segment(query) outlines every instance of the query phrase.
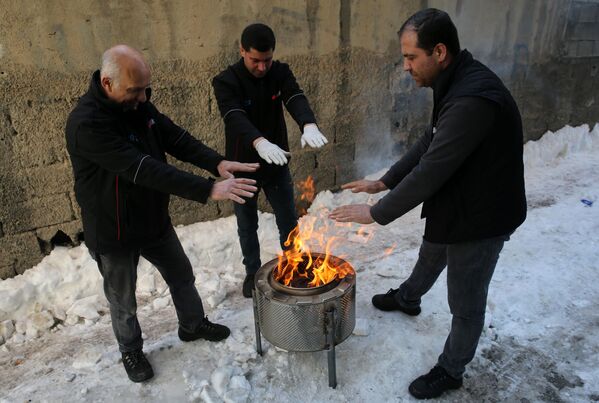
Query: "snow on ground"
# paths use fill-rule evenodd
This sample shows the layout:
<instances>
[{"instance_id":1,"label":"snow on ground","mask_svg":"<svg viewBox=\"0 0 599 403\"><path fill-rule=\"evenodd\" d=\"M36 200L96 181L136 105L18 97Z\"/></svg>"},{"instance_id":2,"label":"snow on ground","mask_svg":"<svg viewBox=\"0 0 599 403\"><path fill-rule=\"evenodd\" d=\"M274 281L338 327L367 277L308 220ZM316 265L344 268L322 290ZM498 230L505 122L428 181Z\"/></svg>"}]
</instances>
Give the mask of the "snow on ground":
<instances>
[{"instance_id":1,"label":"snow on ground","mask_svg":"<svg viewBox=\"0 0 599 403\"><path fill-rule=\"evenodd\" d=\"M99 272L84 245L74 248L57 248L37 266L14 278L0 281L0 401L179 401L236 402L247 401L412 401L406 389L412 379L430 369L441 351L450 325L444 274L423 300L423 312L418 318L375 310L370 303L372 295L396 287L408 276L415 261L423 229L418 208L388 226L336 225L325 217L332 208L341 204L376 201L378 196L324 191L317 196L302 224L312 222L330 236L339 236L332 252L347 259L357 270L356 331L336 348L338 389L328 388L326 352L290 353L275 348L263 339L264 356L256 355L252 302L241 296L241 283L244 276L233 217L181 227L177 231L196 271L197 283L210 319L230 326L233 335L224 342L180 342L176 334L177 322L167 287L154 268L142 259L138 273L139 316L145 339L145 348L156 375L148 383L132 384L126 376L113 335ZM596 285L599 278L599 124L591 132L586 125L576 128L566 127L525 145L526 182L529 208L528 218L507 243L501 255L490 289L486 324L475 359L468 368L464 388L444 396L442 401L599 401L599 290ZM278 250L275 224L272 214L260 214L260 234L263 262L275 257Z\"/></svg>"}]
</instances>

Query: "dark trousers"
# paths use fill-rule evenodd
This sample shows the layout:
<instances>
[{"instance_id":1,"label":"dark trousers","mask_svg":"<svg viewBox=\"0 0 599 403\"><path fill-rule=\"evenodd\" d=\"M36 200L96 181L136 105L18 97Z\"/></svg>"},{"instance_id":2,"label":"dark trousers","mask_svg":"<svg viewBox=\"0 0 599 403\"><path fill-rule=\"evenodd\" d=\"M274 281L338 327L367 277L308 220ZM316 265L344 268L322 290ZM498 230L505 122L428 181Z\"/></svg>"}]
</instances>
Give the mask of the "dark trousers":
<instances>
[{"instance_id":1,"label":"dark trousers","mask_svg":"<svg viewBox=\"0 0 599 403\"><path fill-rule=\"evenodd\" d=\"M171 226L166 235L156 242L131 252L101 254L90 252L96 261L103 278L104 292L109 304L113 330L121 352L129 352L142 349L143 345L140 326L136 314L137 306L135 294L137 275L137 264L141 255L156 267L168 285L178 318L179 326L188 331L193 332L202 321L205 316L201 299L194 284L195 279L191 265L173 228Z\"/></svg>"},{"instance_id":2,"label":"dark trousers","mask_svg":"<svg viewBox=\"0 0 599 403\"><path fill-rule=\"evenodd\" d=\"M267 199L273 209L279 233L281 248L285 249L283 245L289 234L297 224L297 216L295 211L295 207L293 193L293 183L288 168L281 169L281 174L260 183L261 188L263 189ZM261 265L259 240L257 232L258 228L258 210L257 205L258 191L252 199L246 199L246 204L239 204L235 203L235 213L237 220L238 232L246 274L255 274Z\"/></svg>"},{"instance_id":3,"label":"dark trousers","mask_svg":"<svg viewBox=\"0 0 599 403\"><path fill-rule=\"evenodd\" d=\"M398 295L409 304L419 304L422 296L429 291L443 270L447 266L447 279L448 301L452 317L451 329L446 341L443 352L439 357L438 364L452 376L458 378L464 373L466 365L473 359L484 324L488 289L501 249L510 236L501 236L493 238L453 244L436 244L423 240L417 262L410 276L400 287Z\"/></svg>"}]
</instances>

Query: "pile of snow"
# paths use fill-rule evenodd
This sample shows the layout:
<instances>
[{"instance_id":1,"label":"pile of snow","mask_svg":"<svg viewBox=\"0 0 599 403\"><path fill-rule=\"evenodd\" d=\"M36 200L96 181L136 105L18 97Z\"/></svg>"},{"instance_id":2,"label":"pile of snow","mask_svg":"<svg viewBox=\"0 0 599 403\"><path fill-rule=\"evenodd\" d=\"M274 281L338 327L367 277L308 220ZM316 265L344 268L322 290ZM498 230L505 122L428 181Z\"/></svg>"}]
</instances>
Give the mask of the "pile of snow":
<instances>
[{"instance_id":1,"label":"pile of snow","mask_svg":"<svg viewBox=\"0 0 599 403\"><path fill-rule=\"evenodd\" d=\"M586 153L599 152L599 124L596 124L593 130L589 132L589 126L585 124L578 127L574 127L567 126L555 132L549 131L544 134L538 141L530 141L526 143L524 153L524 162L526 170L556 165L563 159L573 153Z\"/></svg>"},{"instance_id":2,"label":"pile of snow","mask_svg":"<svg viewBox=\"0 0 599 403\"><path fill-rule=\"evenodd\" d=\"M335 206L352 203L372 203L383 195L320 192L299 224L320 230L327 240L336 236L332 252L350 261L357 271L357 321L353 336L337 347L339 387L335 390L327 388L326 355L282 352L263 339L264 357L256 356L252 301L242 298L240 290L244 275L234 216L177 228L177 233L193 266L197 285L211 320L230 326L233 335L222 343L181 343L176 334L176 320L168 288L157 271L146 260L140 260L137 289L140 318L149 358L157 376L149 383L133 386L125 377L110 326L110 318L98 269L84 245L74 248L57 248L38 265L15 278L0 281L0 372L3 382L0 390L8 399L95 400L109 395L121 400L190 401L348 401L384 401L405 399L410 380L428 370L440 352L450 325L443 274L423 300L423 313L415 318L375 310L369 302L372 295L399 285L409 274L417 256L424 224L416 209L387 226L334 223L326 217ZM477 375L477 382L466 380L465 388L452 394L451 399L509 400L516 396L530 400L598 400L599 392L599 338L597 334L599 291L594 285L599 274L599 216L596 203L599 198L599 125L564 128L525 145L525 168L529 217L504 248L490 290L486 324L478 353L468 370ZM259 236L263 263L277 256L278 238L273 215L261 212Z\"/></svg>"}]
</instances>

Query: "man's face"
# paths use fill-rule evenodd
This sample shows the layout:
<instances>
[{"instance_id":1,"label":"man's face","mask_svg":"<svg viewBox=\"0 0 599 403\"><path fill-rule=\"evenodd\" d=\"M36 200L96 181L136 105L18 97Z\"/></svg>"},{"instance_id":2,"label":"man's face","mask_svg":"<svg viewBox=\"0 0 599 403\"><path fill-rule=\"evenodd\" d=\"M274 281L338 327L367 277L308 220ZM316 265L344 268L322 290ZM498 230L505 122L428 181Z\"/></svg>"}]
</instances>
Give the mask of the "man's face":
<instances>
[{"instance_id":1,"label":"man's face","mask_svg":"<svg viewBox=\"0 0 599 403\"><path fill-rule=\"evenodd\" d=\"M261 52L254 49L250 47L250 50L246 50L242 47L240 47L240 52L243 59L245 67L253 76L257 78L261 78L265 76L271 68L273 59L273 50L269 50L265 52Z\"/></svg>"},{"instance_id":2,"label":"man's face","mask_svg":"<svg viewBox=\"0 0 599 403\"><path fill-rule=\"evenodd\" d=\"M150 86L151 74L147 67L139 65L123 66L121 70L120 79L117 83L107 78L102 78L102 85L108 98L122 106L124 110L133 110L137 109L138 105L147 101L146 90Z\"/></svg>"},{"instance_id":3,"label":"man's face","mask_svg":"<svg viewBox=\"0 0 599 403\"><path fill-rule=\"evenodd\" d=\"M425 50L417 46L417 33L412 30L407 30L402 33L400 40L401 50L403 57L403 69L411 74L418 87L431 87L437 77L442 70L442 64L436 47L430 56Z\"/></svg>"}]
</instances>

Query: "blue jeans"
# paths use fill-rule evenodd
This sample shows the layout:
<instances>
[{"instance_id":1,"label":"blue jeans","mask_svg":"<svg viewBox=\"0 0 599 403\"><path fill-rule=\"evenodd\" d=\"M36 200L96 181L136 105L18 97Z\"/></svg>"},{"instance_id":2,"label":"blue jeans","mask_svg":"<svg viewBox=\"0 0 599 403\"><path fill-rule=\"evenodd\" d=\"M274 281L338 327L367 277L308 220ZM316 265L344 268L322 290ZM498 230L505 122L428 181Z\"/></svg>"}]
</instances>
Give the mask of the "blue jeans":
<instances>
[{"instance_id":1,"label":"blue jeans","mask_svg":"<svg viewBox=\"0 0 599 403\"><path fill-rule=\"evenodd\" d=\"M429 290L447 265L447 279L448 301L452 317L451 329L442 353L438 359L438 365L442 367L453 377L459 378L463 375L466 365L473 359L484 324L486 304L489 284L505 241L509 240L509 235L454 244L437 244L423 240L415 266L410 276L400 287L397 296L408 304L418 305L422 296Z\"/></svg>"},{"instance_id":2,"label":"blue jeans","mask_svg":"<svg viewBox=\"0 0 599 403\"><path fill-rule=\"evenodd\" d=\"M180 328L193 333L202 322L204 317L204 312L201 299L194 284L195 280L191 264L184 251L174 230L171 226L167 233L160 240L155 243L127 253L114 253L100 254L90 251L103 277L104 292L109 304L113 330L121 352L129 352L142 349L143 345L140 326L136 314L137 307L135 294L137 275L137 267L140 255L146 259L156 267L168 285L178 318Z\"/></svg>"},{"instance_id":3,"label":"blue jeans","mask_svg":"<svg viewBox=\"0 0 599 403\"><path fill-rule=\"evenodd\" d=\"M296 227L297 221L293 193L293 183L287 166L280 170L281 173L258 184L264 191L267 199L273 209L277 226L279 231L280 248L285 249L283 244L291 231ZM245 204L235 204L235 214L237 219L238 233L246 274L255 274L261 265L260 254L260 248L257 231L258 227L258 210L257 205L258 191L253 198L247 199Z\"/></svg>"}]
</instances>

